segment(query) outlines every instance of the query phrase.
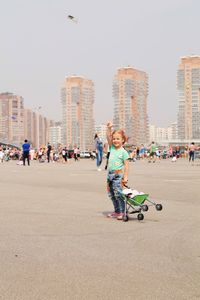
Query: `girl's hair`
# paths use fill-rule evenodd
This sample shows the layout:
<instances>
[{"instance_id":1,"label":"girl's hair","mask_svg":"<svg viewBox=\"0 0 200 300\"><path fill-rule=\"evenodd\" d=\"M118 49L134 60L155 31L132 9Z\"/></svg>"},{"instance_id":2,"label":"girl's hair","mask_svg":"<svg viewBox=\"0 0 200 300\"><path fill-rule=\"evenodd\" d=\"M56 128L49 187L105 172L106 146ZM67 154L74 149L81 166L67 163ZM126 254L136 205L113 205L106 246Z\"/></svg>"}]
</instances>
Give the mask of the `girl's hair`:
<instances>
[{"instance_id":1,"label":"girl's hair","mask_svg":"<svg viewBox=\"0 0 200 300\"><path fill-rule=\"evenodd\" d=\"M98 136L97 132L94 137L95 140Z\"/></svg>"},{"instance_id":2,"label":"girl's hair","mask_svg":"<svg viewBox=\"0 0 200 300\"><path fill-rule=\"evenodd\" d=\"M122 130L114 130L112 133L112 137L113 139L113 135L116 133L120 134L123 140L123 144L128 141L128 140L127 136L126 136L124 131Z\"/></svg>"}]
</instances>

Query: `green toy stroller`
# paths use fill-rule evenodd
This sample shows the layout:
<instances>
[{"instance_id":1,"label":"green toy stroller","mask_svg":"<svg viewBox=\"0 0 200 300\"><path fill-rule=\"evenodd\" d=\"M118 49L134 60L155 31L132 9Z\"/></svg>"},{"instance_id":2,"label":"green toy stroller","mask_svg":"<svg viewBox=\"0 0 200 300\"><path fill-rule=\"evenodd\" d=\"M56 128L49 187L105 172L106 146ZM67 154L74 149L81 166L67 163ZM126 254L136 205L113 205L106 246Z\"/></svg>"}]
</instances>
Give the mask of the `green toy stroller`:
<instances>
[{"instance_id":1,"label":"green toy stroller","mask_svg":"<svg viewBox=\"0 0 200 300\"><path fill-rule=\"evenodd\" d=\"M144 214L141 212L147 212L149 208L149 206L155 206L155 207L157 211L161 211L163 207L162 208L162 204L158 204L150 200L149 199L149 194L141 193L138 192L138 191L130 189L129 187L125 186L125 188L122 192L125 203L125 209L123 219L124 222L127 222L129 219L129 214L134 214L134 213L138 214L136 218L140 221L144 219ZM149 204L147 206L147 203L151 203Z\"/></svg>"}]
</instances>

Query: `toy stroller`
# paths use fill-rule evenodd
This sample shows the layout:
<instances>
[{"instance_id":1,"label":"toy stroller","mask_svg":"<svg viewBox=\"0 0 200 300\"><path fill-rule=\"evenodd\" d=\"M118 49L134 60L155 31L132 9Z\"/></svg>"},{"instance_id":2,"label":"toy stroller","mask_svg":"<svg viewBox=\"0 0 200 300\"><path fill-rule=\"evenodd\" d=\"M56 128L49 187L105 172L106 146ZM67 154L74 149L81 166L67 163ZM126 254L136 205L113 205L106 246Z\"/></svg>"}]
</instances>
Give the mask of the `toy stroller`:
<instances>
[{"instance_id":1,"label":"toy stroller","mask_svg":"<svg viewBox=\"0 0 200 300\"><path fill-rule=\"evenodd\" d=\"M155 206L156 210L161 211L162 209L162 204L158 204L148 199L149 195L141 192L139 193L138 191L130 189L129 187L125 186L127 188L123 189L123 193L125 204L125 209L123 219L123 221L127 222L129 219L128 213L129 214L131 214L138 213L137 218L139 220L143 220L144 218L144 214L141 212L145 212L148 211L150 205L151 205ZM149 202L150 203L149 207L146 203L145 205L145 202ZM129 210L132 209L132 211Z\"/></svg>"}]
</instances>

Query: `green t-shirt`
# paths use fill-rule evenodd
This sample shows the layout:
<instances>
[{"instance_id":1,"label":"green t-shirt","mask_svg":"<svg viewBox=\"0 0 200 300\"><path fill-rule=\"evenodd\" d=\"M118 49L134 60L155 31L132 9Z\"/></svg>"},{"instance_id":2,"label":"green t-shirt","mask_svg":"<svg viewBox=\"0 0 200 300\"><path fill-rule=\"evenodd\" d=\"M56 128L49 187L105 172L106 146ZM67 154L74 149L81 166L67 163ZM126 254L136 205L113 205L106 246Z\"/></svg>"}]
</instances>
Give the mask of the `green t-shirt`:
<instances>
[{"instance_id":1,"label":"green t-shirt","mask_svg":"<svg viewBox=\"0 0 200 300\"><path fill-rule=\"evenodd\" d=\"M151 148L150 151L151 153L155 153L156 151L156 145L155 144L151 144Z\"/></svg>"},{"instance_id":2,"label":"green t-shirt","mask_svg":"<svg viewBox=\"0 0 200 300\"><path fill-rule=\"evenodd\" d=\"M120 149L116 149L113 145L111 146L110 147L110 154L109 159L108 170L111 171L119 170L123 169L124 165L124 161L128 159L129 157L129 155L127 151L122 147Z\"/></svg>"}]
</instances>

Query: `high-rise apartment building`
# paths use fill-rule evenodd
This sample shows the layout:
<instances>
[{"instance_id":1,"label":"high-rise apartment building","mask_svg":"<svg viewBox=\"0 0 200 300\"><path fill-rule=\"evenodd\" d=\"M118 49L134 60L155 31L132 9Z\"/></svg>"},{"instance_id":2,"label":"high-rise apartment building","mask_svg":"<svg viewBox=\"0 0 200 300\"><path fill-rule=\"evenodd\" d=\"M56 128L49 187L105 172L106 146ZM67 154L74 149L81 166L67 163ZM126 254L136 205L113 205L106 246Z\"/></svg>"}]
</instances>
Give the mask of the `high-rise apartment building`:
<instances>
[{"instance_id":1,"label":"high-rise apartment building","mask_svg":"<svg viewBox=\"0 0 200 300\"><path fill-rule=\"evenodd\" d=\"M57 147L61 144L61 124L62 126L61 122L56 122L54 125L49 127L49 143L54 146Z\"/></svg>"},{"instance_id":2,"label":"high-rise apartment building","mask_svg":"<svg viewBox=\"0 0 200 300\"><path fill-rule=\"evenodd\" d=\"M24 136L24 101L22 97L17 95L11 94L13 93L1 93L0 96L0 141L17 145L18 146L23 142Z\"/></svg>"},{"instance_id":3,"label":"high-rise apartment building","mask_svg":"<svg viewBox=\"0 0 200 300\"><path fill-rule=\"evenodd\" d=\"M177 74L177 79L178 101L178 139L200 139L200 56L192 56L186 56L181 58L181 62Z\"/></svg>"},{"instance_id":4,"label":"high-rise apartment building","mask_svg":"<svg viewBox=\"0 0 200 300\"><path fill-rule=\"evenodd\" d=\"M47 144L49 136L49 127L53 125L53 121L46 118L40 114L29 109L24 108L24 99L20 96L15 95L11 93L1 93L0 96L0 142L12 144L17 146L21 146L25 138L31 143L32 147L38 148L43 145Z\"/></svg>"},{"instance_id":5,"label":"high-rise apartment building","mask_svg":"<svg viewBox=\"0 0 200 300\"><path fill-rule=\"evenodd\" d=\"M167 142L167 141L171 142L172 141L177 140L177 123L175 122L169 126L164 128L155 126L150 124L149 126L150 132L150 136L149 141L150 143L153 141L157 143L162 145L163 142Z\"/></svg>"},{"instance_id":6,"label":"high-rise apartment building","mask_svg":"<svg viewBox=\"0 0 200 300\"><path fill-rule=\"evenodd\" d=\"M29 139L27 140L31 143L32 147L39 149L41 147L46 146L49 140L49 128L51 125L52 127L54 122L51 120L49 120L38 112L33 111L30 109L24 109L24 138Z\"/></svg>"},{"instance_id":7,"label":"high-rise apartment building","mask_svg":"<svg viewBox=\"0 0 200 300\"><path fill-rule=\"evenodd\" d=\"M72 147L76 144L81 150L92 149L94 146L94 119L93 115L94 93L94 85L92 81L82 77L78 76L69 76L71 77L66 77L63 86L61 90L62 112L62 143L68 147Z\"/></svg>"},{"instance_id":8,"label":"high-rise apartment building","mask_svg":"<svg viewBox=\"0 0 200 300\"><path fill-rule=\"evenodd\" d=\"M24 109L24 135L25 139L26 139L34 146L35 146L35 142L34 125L34 112L30 109Z\"/></svg>"},{"instance_id":9,"label":"high-rise apartment building","mask_svg":"<svg viewBox=\"0 0 200 300\"><path fill-rule=\"evenodd\" d=\"M170 126L169 129L170 127L170 131L171 133L170 138L175 140L176 139L178 138L177 127L177 122L173 122L173 124L172 122Z\"/></svg>"},{"instance_id":10,"label":"high-rise apartment building","mask_svg":"<svg viewBox=\"0 0 200 300\"><path fill-rule=\"evenodd\" d=\"M119 128L124 130L129 139L128 141L130 144L134 144L147 143L149 136L149 130L147 110L148 83L148 77L146 73L142 71L130 67L119 68L114 78L113 85L114 109L114 119L113 117L114 128Z\"/></svg>"}]
</instances>

